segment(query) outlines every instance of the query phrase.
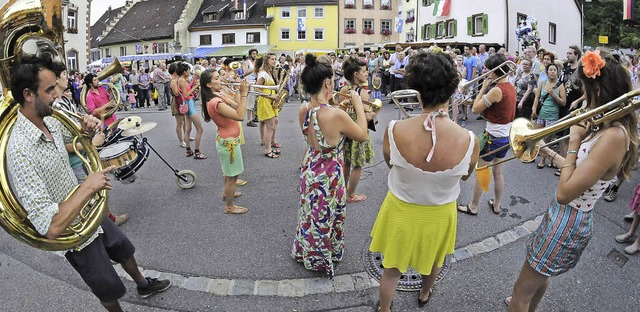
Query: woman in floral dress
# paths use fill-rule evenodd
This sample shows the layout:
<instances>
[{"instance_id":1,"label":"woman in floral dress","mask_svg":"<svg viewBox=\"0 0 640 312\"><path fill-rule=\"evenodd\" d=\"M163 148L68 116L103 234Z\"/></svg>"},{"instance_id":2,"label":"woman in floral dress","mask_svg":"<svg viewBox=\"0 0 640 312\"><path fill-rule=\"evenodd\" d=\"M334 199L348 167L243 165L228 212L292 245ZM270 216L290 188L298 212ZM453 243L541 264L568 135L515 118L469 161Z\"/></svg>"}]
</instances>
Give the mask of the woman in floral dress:
<instances>
[{"instance_id":1,"label":"woman in floral dress","mask_svg":"<svg viewBox=\"0 0 640 312\"><path fill-rule=\"evenodd\" d=\"M300 206L295 237L292 249L292 256L296 261L304 263L306 269L318 271L325 271L331 279L334 275L333 263L342 260L344 246L344 237L343 233L344 211L346 203L343 167L343 145L345 136L359 142L368 141L367 124L360 97L355 91L351 92L353 105L357 115L357 122L353 121L346 112L328 105L334 88L333 73L330 59L325 56L318 58L311 54L307 54L305 60L306 65L300 79L305 92L310 96L310 104L303 104L299 111L299 122L308 147L301 167L300 192Z\"/></svg>"}]
</instances>

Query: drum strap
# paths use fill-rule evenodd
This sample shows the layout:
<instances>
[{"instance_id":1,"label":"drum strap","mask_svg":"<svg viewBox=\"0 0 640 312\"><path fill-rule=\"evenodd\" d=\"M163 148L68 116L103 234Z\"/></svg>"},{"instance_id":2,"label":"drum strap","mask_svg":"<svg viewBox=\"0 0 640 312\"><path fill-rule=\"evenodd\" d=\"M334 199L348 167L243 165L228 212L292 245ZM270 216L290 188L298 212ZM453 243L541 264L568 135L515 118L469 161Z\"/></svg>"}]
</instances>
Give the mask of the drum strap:
<instances>
[{"instance_id":1,"label":"drum strap","mask_svg":"<svg viewBox=\"0 0 640 312\"><path fill-rule=\"evenodd\" d=\"M234 156L235 146L239 145L240 143L240 138L238 137L239 138L224 139L217 135L216 138L216 142L217 142L222 145L229 151L230 155L230 163L234 163Z\"/></svg>"}]
</instances>

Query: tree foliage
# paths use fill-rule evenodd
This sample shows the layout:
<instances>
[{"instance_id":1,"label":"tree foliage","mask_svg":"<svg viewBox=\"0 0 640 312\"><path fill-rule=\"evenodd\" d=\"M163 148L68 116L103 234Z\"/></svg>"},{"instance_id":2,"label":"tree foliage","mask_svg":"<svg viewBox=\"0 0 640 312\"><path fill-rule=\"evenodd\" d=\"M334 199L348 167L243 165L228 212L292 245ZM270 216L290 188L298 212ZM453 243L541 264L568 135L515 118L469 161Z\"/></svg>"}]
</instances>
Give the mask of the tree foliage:
<instances>
[{"instance_id":1,"label":"tree foliage","mask_svg":"<svg viewBox=\"0 0 640 312\"><path fill-rule=\"evenodd\" d=\"M613 48L636 48L640 47L640 29L639 25L624 24L623 19L623 0L592 0L592 2L584 2L584 44L588 46L599 46L598 40L598 36L608 36L608 43L606 46ZM640 8L640 0L635 0L635 8Z\"/></svg>"}]
</instances>

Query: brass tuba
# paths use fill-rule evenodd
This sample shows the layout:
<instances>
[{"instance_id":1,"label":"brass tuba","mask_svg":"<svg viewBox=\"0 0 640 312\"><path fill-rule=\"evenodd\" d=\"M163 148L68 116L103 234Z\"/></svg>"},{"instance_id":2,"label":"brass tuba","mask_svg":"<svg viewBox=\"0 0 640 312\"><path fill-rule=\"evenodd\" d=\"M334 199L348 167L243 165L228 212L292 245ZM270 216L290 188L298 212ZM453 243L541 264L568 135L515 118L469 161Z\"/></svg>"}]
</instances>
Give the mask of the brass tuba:
<instances>
[{"instance_id":1,"label":"brass tuba","mask_svg":"<svg viewBox=\"0 0 640 312\"><path fill-rule=\"evenodd\" d=\"M101 83L101 85L106 85L112 101L113 101L117 104L113 107L100 116L95 116L103 120L108 118L114 114L122 103L121 94L112 83L108 82L106 83ZM113 75L118 74L124 73L124 70L117 58L114 58L114 61L107 67L103 70L98 73L97 76L98 81L101 81ZM89 88L85 83L83 85L80 96L80 101L83 108L85 112L90 113L86 103L86 98Z\"/></svg>"},{"instance_id":2,"label":"brass tuba","mask_svg":"<svg viewBox=\"0 0 640 312\"><path fill-rule=\"evenodd\" d=\"M6 159L8 141L15 123L20 105L13 100L9 91L11 71L20 59L31 56L48 56L55 60L64 62L62 31L62 9L61 0L10 0L2 6L0 28L0 80L4 97L0 102L0 165L2 172L0 176L0 226L10 235L24 243L39 249L58 251L72 249L84 243L96 230L102 221L106 212L107 190L100 191L82 208L78 219L71 225L56 239L49 239L39 234L27 218L27 213L14 193L8 175ZM84 136L75 121L68 116L55 110L52 114L75 135L74 143L79 142L83 147L89 160L82 159L91 171L100 171L102 167L98 153L88 137Z\"/></svg>"}]
</instances>

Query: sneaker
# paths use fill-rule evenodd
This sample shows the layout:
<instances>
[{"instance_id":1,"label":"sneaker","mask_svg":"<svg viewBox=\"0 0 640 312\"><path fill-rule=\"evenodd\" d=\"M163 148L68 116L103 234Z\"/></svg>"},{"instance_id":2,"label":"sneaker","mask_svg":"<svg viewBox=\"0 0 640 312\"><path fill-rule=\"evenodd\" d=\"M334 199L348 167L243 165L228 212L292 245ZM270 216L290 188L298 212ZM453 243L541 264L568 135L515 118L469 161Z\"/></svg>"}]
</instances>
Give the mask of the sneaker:
<instances>
[{"instance_id":1,"label":"sneaker","mask_svg":"<svg viewBox=\"0 0 640 312\"><path fill-rule=\"evenodd\" d=\"M248 121L246 125L249 127L257 127L257 124L252 121Z\"/></svg>"},{"instance_id":2,"label":"sneaker","mask_svg":"<svg viewBox=\"0 0 640 312\"><path fill-rule=\"evenodd\" d=\"M185 148L186 148L186 143L185 142L181 142L180 145L180 147Z\"/></svg>"},{"instance_id":3,"label":"sneaker","mask_svg":"<svg viewBox=\"0 0 640 312\"><path fill-rule=\"evenodd\" d=\"M138 285L137 290L138 294L143 298L146 298L156 293L162 292L168 289L171 285L170 280L159 280L156 278L152 278L146 277L148 284L142 287Z\"/></svg>"},{"instance_id":4,"label":"sneaker","mask_svg":"<svg viewBox=\"0 0 640 312\"><path fill-rule=\"evenodd\" d=\"M616 190L610 189L606 194L604 197L604 200L608 202L612 202L616 199L617 195L617 191Z\"/></svg>"},{"instance_id":5,"label":"sneaker","mask_svg":"<svg viewBox=\"0 0 640 312\"><path fill-rule=\"evenodd\" d=\"M190 141L195 141L195 138L194 137L190 137Z\"/></svg>"},{"instance_id":6,"label":"sneaker","mask_svg":"<svg viewBox=\"0 0 640 312\"><path fill-rule=\"evenodd\" d=\"M115 218L115 223L118 227L119 226L127 222L129 218L128 214L120 214L122 215L117 215Z\"/></svg>"}]
</instances>

